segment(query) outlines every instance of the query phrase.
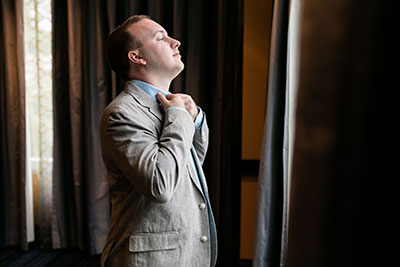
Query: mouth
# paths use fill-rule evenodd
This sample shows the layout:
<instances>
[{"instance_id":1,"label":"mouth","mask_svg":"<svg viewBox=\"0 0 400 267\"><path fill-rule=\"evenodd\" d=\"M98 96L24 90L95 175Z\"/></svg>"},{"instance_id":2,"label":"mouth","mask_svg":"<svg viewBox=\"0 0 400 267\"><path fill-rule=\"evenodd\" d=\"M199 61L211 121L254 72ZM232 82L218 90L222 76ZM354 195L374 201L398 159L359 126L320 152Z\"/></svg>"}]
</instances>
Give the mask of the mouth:
<instances>
[{"instance_id":1,"label":"mouth","mask_svg":"<svg viewBox=\"0 0 400 267\"><path fill-rule=\"evenodd\" d=\"M181 56L180 55L179 51L175 53L174 52L173 57L177 56Z\"/></svg>"}]
</instances>

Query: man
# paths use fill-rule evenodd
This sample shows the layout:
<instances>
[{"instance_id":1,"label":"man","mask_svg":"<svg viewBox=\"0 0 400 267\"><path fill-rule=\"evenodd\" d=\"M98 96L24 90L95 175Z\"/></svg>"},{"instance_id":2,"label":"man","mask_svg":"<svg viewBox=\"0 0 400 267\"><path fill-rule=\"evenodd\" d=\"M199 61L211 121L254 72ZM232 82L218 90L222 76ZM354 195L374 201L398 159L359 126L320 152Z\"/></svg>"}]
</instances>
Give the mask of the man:
<instances>
[{"instance_id":1,"label":"man","mask_svg":"<svg viewBox=\"0 0 400 267\"><path fill-rule=\"evenodd\" d=\"M107 57L112 69L126 80L125 88L111 103L105 110L101 119L100 134L104 161L108 171L112 208L109 234L102 255L101 266L164 266L214 266L216 261L217 247L215 224L208 197L206 183L201 165L204 160L208 145L208 128L205 115L188 94L170 94L168 90L171 82L184 68L179 51L180 42L168 36L164 28L146 16L132 16L110 33L107 40Z\"/></svg>"}]
</instances>

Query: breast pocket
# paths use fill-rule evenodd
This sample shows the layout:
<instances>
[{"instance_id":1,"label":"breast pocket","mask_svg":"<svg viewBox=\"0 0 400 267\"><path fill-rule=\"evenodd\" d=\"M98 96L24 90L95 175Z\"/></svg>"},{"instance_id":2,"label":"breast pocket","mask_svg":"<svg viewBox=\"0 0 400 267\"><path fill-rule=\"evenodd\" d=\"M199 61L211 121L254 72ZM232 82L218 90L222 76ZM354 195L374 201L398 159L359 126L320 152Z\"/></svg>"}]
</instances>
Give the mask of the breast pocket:
<instances>
[{"instance_id":1,"label":"breast pocket","mask_svg":"<svg viewBox=\"0 0 400 267\"><path fill-rule=\"evenodd\" d=\"M153 233L141 233L130 236L129 245L129 250L131 254L133 266L148 266L155 267L160 266L167 267L171 266L172 267L181 266L179 262L180 260L180 247L179 249L180 238L179 233L174 231L175 232Z\"/></svg>"}]
</instances>

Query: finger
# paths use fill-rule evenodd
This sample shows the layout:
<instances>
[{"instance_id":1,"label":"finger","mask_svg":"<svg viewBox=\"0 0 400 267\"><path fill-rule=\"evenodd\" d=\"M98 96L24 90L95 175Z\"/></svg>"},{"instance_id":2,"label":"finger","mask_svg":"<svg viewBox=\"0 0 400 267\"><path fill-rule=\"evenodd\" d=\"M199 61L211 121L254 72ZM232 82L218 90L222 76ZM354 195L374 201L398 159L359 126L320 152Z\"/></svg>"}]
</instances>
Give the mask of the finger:
<instances>
[{"instance_id":1,"label":"finger","mask_svg":"<svg viewBox=\"0 0 400 267\"><path fill-rule=\"evenodd\" d=\"M178 97L178 95L174 94L169 94L165 96L167 97L166 98L169 100L173 99L174 98Z\"/></svg>"},{"instance_id":2,"label":"finger","mask_svg":"<svg viewBox=\"0 0 400 267\"><path fill-rule=\"evenodd\" d=\"M186 94L178 93L174 94L177 95L181 97L182 99L187 100L191 100L192 99L190 95Z\"/></svg>"},{"instance_id":3,"label":"finger","mask_svg":"<svg viewBox=\"0 0 400 267\"><path fill-rule=\"evenodd\" d=\"M181 96L176 94L169 94L165 96L167 97L166 98L171 101L174 100L179 100L177 101L182 100L184 101L182 102L185 102Z\"/></svg>"},{"instance_id":4,"label":"finger","mask_svg":"<svg viewBox=\"0 0 400 267\"><path fill-rule=\"evenodd\" d=\"M190 95L182 94L174 94L180 97L184 100L185 104L196 105L196 104Z\"/></svg>"},{"instance_id":5,"label":"finger","mask_svg":"<svg viewBox=\"0 0 400 267\"><path fill-rule=\"evenodd\" d=\"M165 95L161 93L157 93L157 95L156 95L158 100L163 104L166 104L168 101Z\"/></svg>"},{"instance_id":6,"label":"finger","mask_svg":"<svg viewBox=\"0 0 400 267\"><path fill-rule=\"evenodd\" d=\"M194 109L197 107L193 104L189 103L185 103L185 108L188 109Z\"/></svg>"}]
</instances>

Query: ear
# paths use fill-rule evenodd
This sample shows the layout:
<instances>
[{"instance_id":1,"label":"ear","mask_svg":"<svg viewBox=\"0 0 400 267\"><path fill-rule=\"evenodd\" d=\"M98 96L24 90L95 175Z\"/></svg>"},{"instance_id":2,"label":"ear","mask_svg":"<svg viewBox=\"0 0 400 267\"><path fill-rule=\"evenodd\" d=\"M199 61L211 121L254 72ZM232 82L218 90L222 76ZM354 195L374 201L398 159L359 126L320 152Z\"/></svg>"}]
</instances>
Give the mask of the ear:
<instances>
[{"instance_id":1,"label":"ear","mask_svg":"<svg viewBox=\"0 0 400 267\"><path fill-rule=\"evenodd\" d=\"M140 54L138 50L133 50L128 52L128 57L131 62L137 64L142 65L146 65L146 60L140 56Z\"/></svg>"}]
</instances>

